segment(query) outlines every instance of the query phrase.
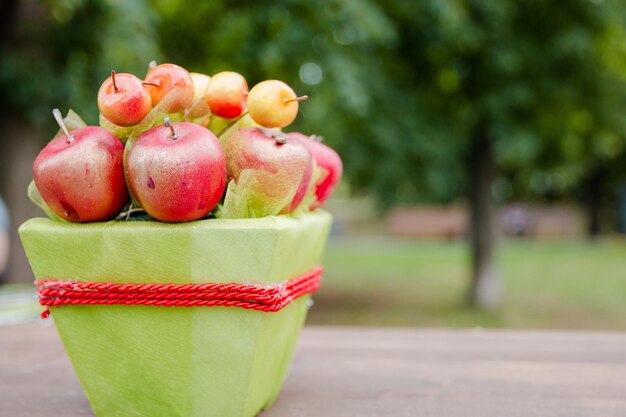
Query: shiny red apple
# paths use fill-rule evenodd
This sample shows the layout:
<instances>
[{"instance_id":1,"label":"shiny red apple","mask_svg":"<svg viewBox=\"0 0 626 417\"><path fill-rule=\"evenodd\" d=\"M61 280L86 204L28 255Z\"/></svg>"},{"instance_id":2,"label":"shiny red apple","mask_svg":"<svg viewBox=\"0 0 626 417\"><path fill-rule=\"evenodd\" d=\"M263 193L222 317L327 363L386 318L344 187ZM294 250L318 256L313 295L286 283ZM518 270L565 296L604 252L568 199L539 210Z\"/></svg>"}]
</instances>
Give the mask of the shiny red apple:
<instances>
[{"instance_id":1,"label":"shiny red apple","mask_svg":"<svg viewBox=\"0 0 626 417\"><path fill-rule=\"evenodd\" d=\"M117 126L133 126L137 124L149 113L152 108L152 102L150 94L140 79L131 74L122 73L117 75L113 70L112 75L104 81L99 90L97 98L98 108L104 117Z\"/></svg>"},{"instance_id":2,"label":"shiny red apple","mask_svg":"<svg viewBox=\"0 0 626 417\"><path fill-rule=\"evenodd\" d=\"M309 136L296 132L286 134L288 141L292 141L303 144L310 152L317 165L325 171L316 185L316 199L309 208L314 209L323 206L328 198L331 196L341 178L343 168L341 159L337 152L323 143L315 136Z\"/></svg>"},{"instance_id":3,"label":"shiny red apple","mask_svg":"<svg viewBox=\"0 0 626 417\"><path fill-rule=\"evenodd\" d=\"M124 145L108 131L100 127L90 126L68 132L54 139L38 154L33 166L33 175L35 184L41 196L52 211L65 220L77 222L104 221L118 214L129 200L129 196L124 178L123 161Z\"/></svg>"},{"instance_id":4,"label":"shiny red apple","mask_svg":"<svg viewBox=\"0 0 626 417\"><path fill-rule=\"evenodd\" d=\"M136 139L128 152L126 162L128 183L133 194L146 212L155 219L167 222L179 222L195 220L206 216L219 202L224 192L226 181L226 168L223 151L217 137L207 129L197 124L183 122L170 124L167 120L165 125L155 127L145 132Z\"/></svg>"},{"instance_id":5,"label":"shiny red apple","mask_svg":"<svg viewBox=\"0 0 626 417\"><path fill-rule=\"evenodd\" d=\"M161 64L150 69L145 78L144 83L151 96L153 106L157 106L173 89L177 88L177 92L174 97L168 96L167 102L163 104L165 113L174 113L181 112L193 105L194 91L194 85L190 73L184 68L174 64Z\"/></svg>"},{"instance_id":6,"label":"shiny red apple","mask_svg":"<svg viewBox=\"0 0 626 417\"><path fill-rule=\"evenodd\" d=\"M304 145L294 142L290 142L280 131L253 127L240 129L233 133L226 141L224 148L227 163L228 177L238 182L241 175L247 170L255 170L272 174L277 174L274 178L280 178L282 182L278 184L266 177L258 175L259 187L265 196L266 202L272 203L272 200L284 201L284 206L280 209L280 213L285 214L294 211L302 201L310 184L312 174L313 164L311 155ZM258 204L264 204L260 200Z\"/></svg>"}]
</instances>

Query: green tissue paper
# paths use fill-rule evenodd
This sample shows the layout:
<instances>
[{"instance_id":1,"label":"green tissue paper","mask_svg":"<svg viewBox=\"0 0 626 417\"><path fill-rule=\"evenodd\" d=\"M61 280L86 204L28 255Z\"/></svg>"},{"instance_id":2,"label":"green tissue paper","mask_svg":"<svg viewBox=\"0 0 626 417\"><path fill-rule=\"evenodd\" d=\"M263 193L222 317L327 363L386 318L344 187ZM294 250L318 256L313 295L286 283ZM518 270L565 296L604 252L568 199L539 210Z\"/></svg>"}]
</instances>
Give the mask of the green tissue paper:
<instances>
[{"instance_id":1,"label":"green tissue paper","mask_svg":"<svg viewBox=\"0 0 626 417\"><path fill-rule=\"evenodd\" d=\"M271 405L278 393L290 362L298 334L306 316L309 295L296 300L280 311L271 313L234 307L170 307L107 305L67 305L50 308L63 343L95 414L99 417L177 417L252 417ZM39 218L29 220L20 227L20 235L36 278L49 279L126 283L278 283L302 274L319 264L327 239L332 219L327 212L317 210L297 217L277 216L255 219L215 219L176 224L147 221L74 224Z\"/></svg>"}]
</instances>

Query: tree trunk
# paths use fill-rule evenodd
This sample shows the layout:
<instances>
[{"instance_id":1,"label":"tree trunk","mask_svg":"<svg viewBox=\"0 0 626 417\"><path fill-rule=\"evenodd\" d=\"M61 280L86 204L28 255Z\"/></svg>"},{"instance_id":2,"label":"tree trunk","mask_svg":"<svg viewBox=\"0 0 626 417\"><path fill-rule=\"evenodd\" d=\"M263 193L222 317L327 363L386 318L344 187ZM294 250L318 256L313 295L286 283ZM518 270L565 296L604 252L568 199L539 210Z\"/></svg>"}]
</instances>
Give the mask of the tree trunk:
<instances>
[{"instance_id":1,"label":"tree trunk","mask_svg":"<svg viewBox=\"0 0 626 417\"><path fill-rule=\"evenodd\" d=\"M16 24L16 18L18 10L19 2L18 0L3 0L0 3L0 46L4 47L7 43L9 39L13 36L15 30Z\"/></svg>"},{"instance_id":2,"label":"tree trunk","mask_svg":"<svg viewBox=\"0 0 626 417\"><path fill-rule=\"evenodd\" d=\"M495 222L495 208L491 193L491 188L495 173L495 159L492 145L486 135L482 133L473 138L468 155L468 166L470 183L469 194L470 243L471 249L471 283L468 298L470 305L487 309L496 309L501 305L503 296L503 288L500 276L495 264L495 241L496 237Z\"/></svg>"},{"instance_id":3,"label":"tree trunk","mask_svg":"<svg viewBox=\"0 0 626 417\"><path fill-rule=\"evenodd\" d=\"M602 228L602 223L601 218L602 216L604 184L607 173L603 168L597 167L592 170L592 171L588 179L585 184L585 199L587 215L587 237L592 240L596 238L600 235Z\"/></svg>"},{"instance_id":4,"label":"tree trunk","mask_svg":"<svg viewBox=\"0 0 626 417\"><path fill-rule=\"evenodd\" d=\"M2 170L0 192L6 203L10 218L9 255L8 274L5 280L9 282L32 282L34 278L17 232L20 225L29 218L43 215L40 209L35 206L29 199L27 195L27 187L32 178L32 164L44 141L40 140L41 132L29 126L23 121L16 118L5 117L2 121L3 130L0 145L0 159Z\"/></svg>"},{"instance_id":5,"label":"tree trunk","mask_svg":"<svg viewBox=\"0 0 626 417\"><path fill-rule=\"evenodd\" d=\"M17 228L25 219L39 213L28 200L25 187L32 177L31 166L40 145L34 129L28 128L24 121L16 115L12 109L8 107L6 101L2 100L0 104L0 157L0 196L4 199L10 219L10 225L9 230L0 230L0 248L2 261L8 259L8 269L6 263L1 261L0 282L32 282L33 276L17 233ZM25 3L17 0L3 0L0 5L0 52L12 47L15 42L16 31L23 19L29 12Z\"/></svg>"}]
</instances>

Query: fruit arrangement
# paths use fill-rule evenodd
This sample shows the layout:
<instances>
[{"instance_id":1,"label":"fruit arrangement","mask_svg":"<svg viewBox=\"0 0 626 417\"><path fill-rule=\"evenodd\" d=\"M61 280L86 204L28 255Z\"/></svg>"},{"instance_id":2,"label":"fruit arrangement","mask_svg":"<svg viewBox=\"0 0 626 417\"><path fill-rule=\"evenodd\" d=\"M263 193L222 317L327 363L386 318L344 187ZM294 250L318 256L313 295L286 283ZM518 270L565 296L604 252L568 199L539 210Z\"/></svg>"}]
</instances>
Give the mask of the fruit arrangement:
<instances>
[{"instance_id":1,"label":"fruit arrangement","mask_svg":"<svg viewBox=\"0 0 626 417\"><path fill-rule=\"evenodd\" d=\"M308 96L298 96L291 87L279 80L262 81L249 89L246 79L236 72L224 71L211 76L190 72L177 65L152 63L143 80L131 74L112 72L99 89L97 101L100 112L100 126L87 126L77 114L70 110L64 119L58 110L52 111L61 129L38 155L33 166L33 182L29 188L29 195L51 218L74 222L139 219L152 219L165 222L181 222L209 218L248 218L301 213L322 207L334 190L342 175L342 162L337 153L321 142L320 137L281 131L297 118L300 103Z\"/></svg>"}]
</instances>

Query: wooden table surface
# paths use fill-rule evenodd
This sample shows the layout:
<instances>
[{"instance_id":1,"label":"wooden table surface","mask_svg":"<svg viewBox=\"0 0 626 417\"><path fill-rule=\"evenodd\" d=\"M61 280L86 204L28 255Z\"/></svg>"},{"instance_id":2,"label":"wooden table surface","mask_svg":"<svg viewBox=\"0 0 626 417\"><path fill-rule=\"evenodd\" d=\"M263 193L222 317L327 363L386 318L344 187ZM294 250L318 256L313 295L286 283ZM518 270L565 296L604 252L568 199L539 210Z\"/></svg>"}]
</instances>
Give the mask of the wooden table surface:
<instances>
[{"instance_id":1,"label":"wooden table surface","mask_svg":"<svg viewBox=\"0 0 626 417\"><path fill-rule=\"evenodd\" d=\"M306 327L302 334L292 369L277 403L261 417L336 417L431 416L504 417L561 416L565 417L626 416L626 334L612 333L386 329L323 327ZM53 326L29 325L0 326L0 417L73 417L93 415L76 379Z\"/></svg>"}]
</instances>

